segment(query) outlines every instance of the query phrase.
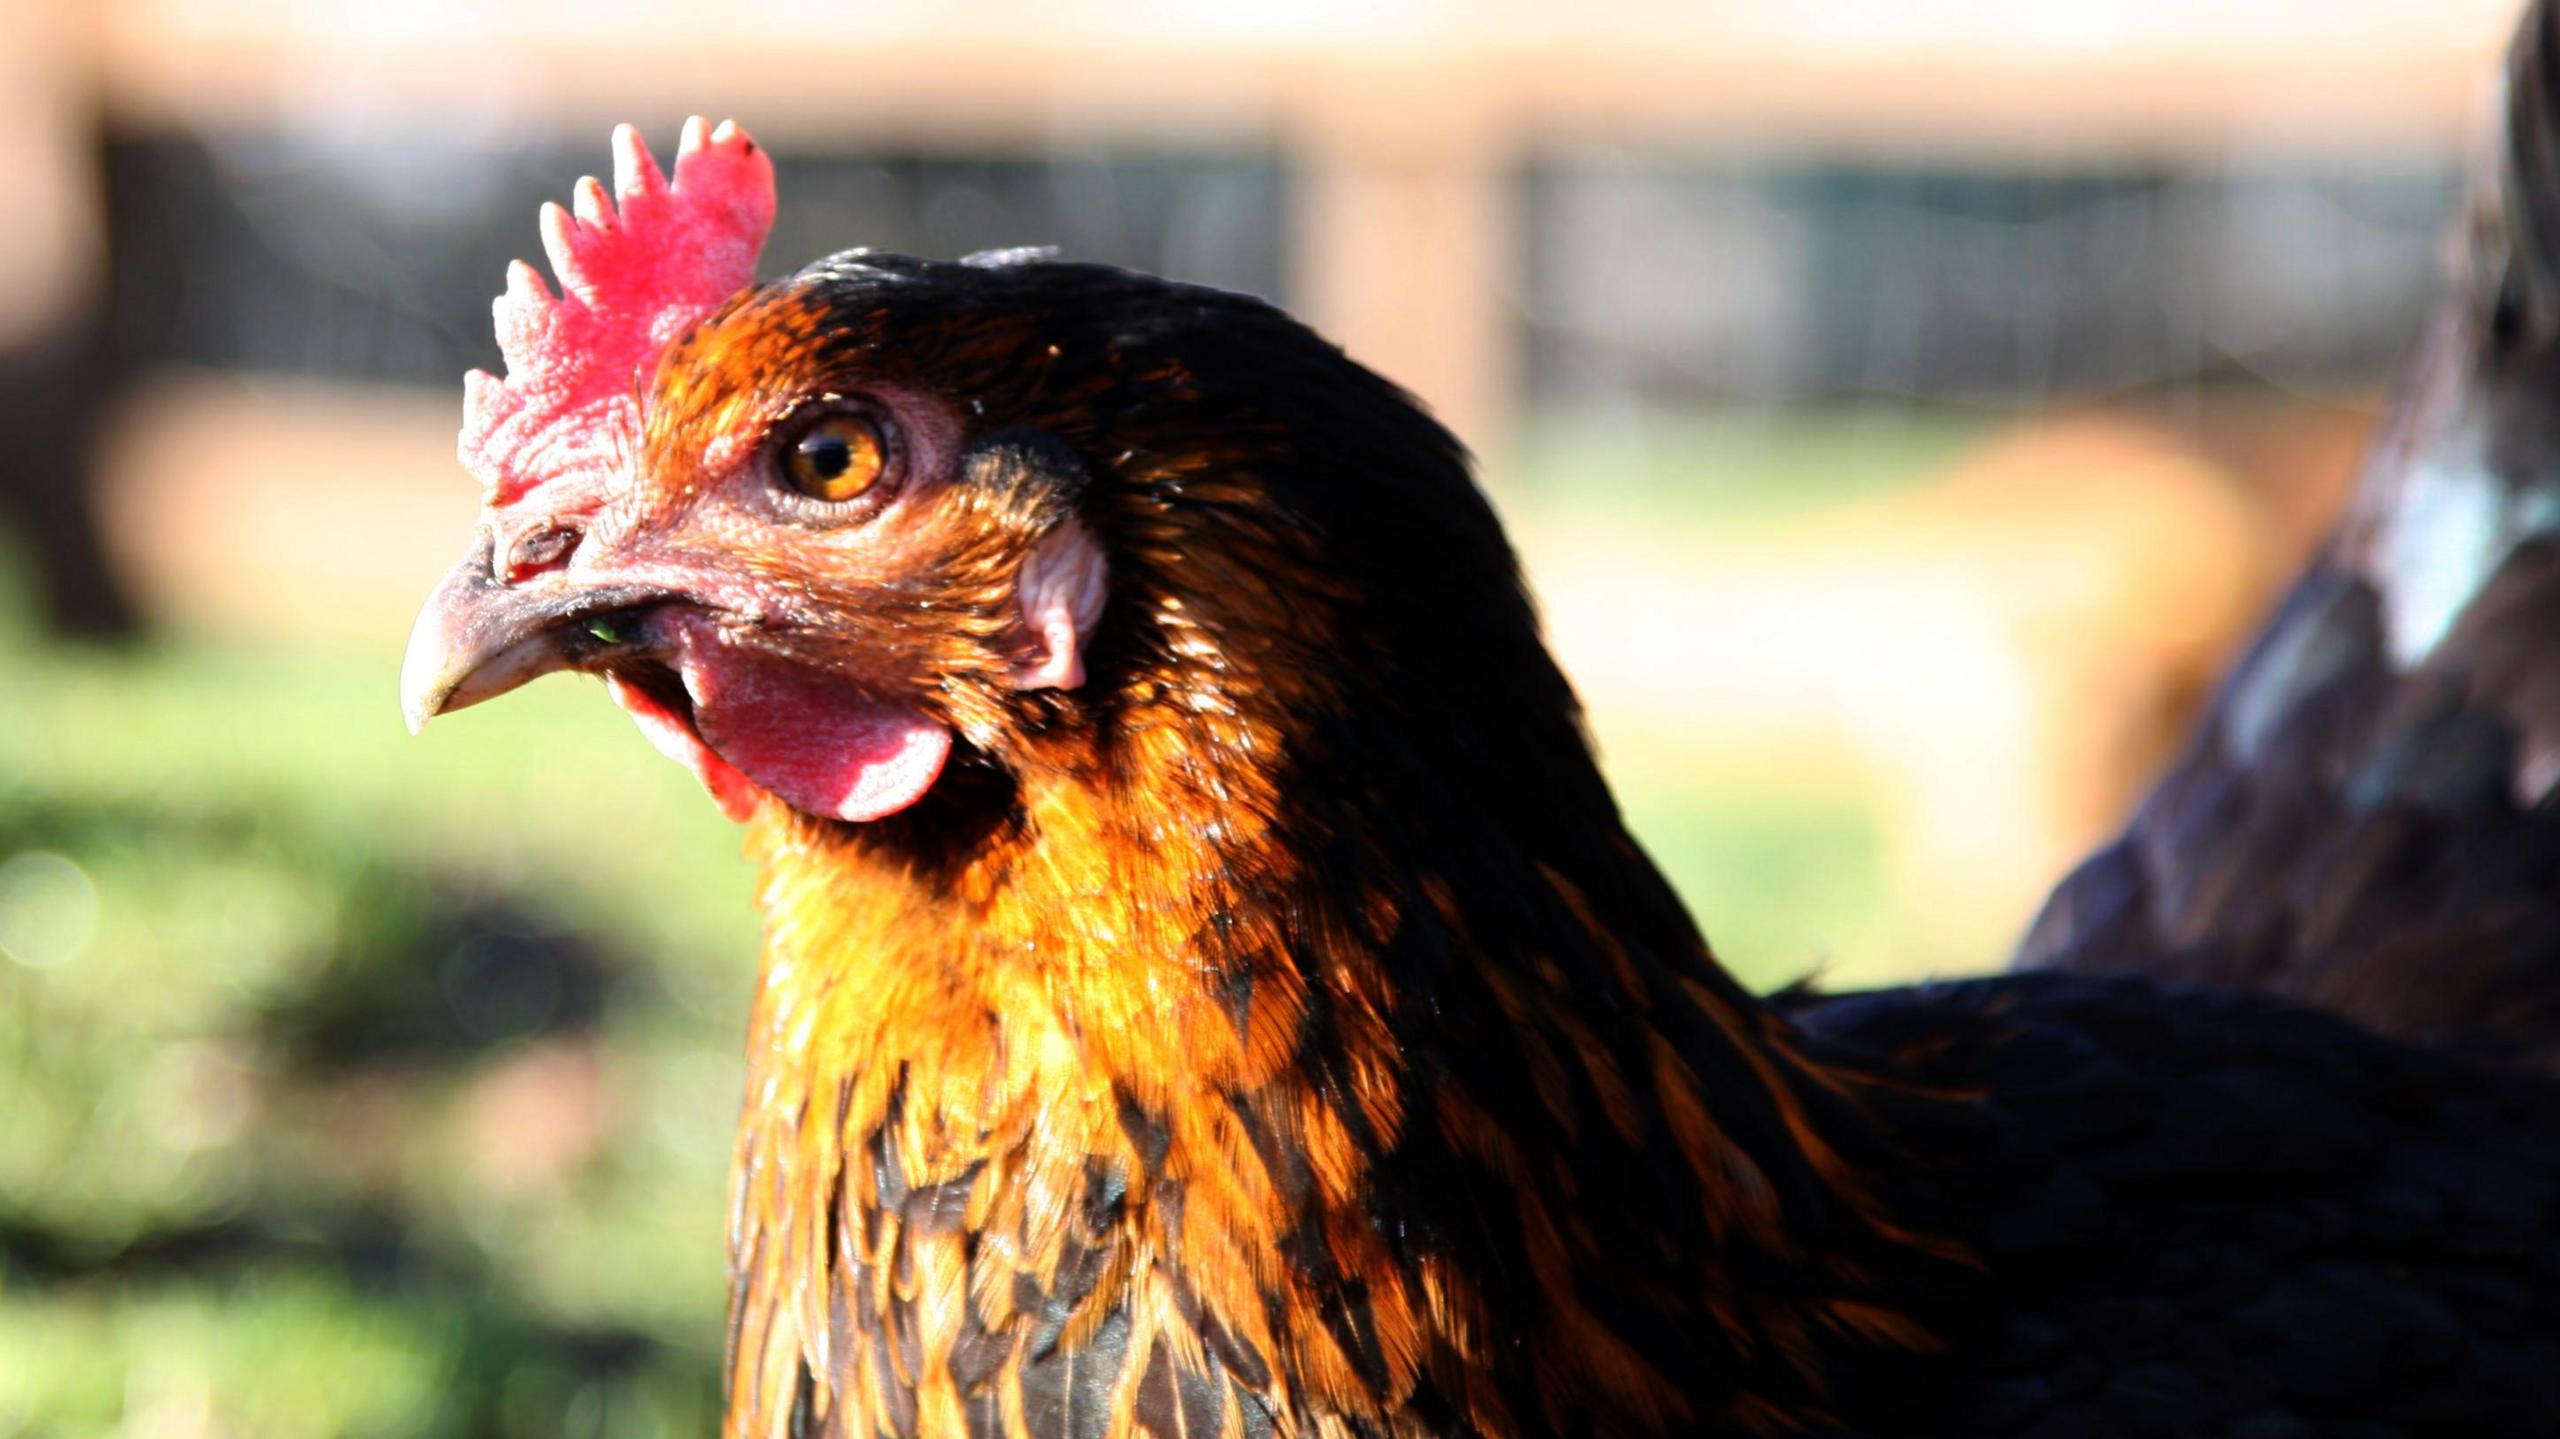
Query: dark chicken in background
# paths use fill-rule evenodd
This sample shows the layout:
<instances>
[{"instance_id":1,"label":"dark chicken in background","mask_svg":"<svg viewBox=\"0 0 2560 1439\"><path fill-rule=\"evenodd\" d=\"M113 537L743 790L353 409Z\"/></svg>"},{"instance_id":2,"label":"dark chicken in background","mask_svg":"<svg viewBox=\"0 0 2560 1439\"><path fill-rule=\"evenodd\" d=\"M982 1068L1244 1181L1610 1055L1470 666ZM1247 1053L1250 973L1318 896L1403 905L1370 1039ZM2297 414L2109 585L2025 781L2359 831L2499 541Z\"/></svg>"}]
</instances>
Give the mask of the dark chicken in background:
<instances>
[{"instance_id":1,"label":"dark chicken in background","mask_svg":"<svg viewBox=\"0 0 2560 1439\"><path fill-rule=\"evenodd\" d=\"M2258 998L2167 991L2143 980L2039 974L1842 998L1755 999L1729 977L1621 822L1498 527L1453 439L1393 387L1258 300L1025 254L943 263L855 251L756 286L771 170L743 134L692 125L670 183L624 131L613 198L591 182L544 222L561 294L521 267L498 307L507 378L474 377L462 448L489 492L480 535L420 618L403 681L413 723L559 669L590 671L748 827L767 930L734 1178L728 1435L2547 1435L2560 1421L2560 1087Z\"/></svg>"},{"instance_id":2,"label":"dark chicken in background","mask_svg":"<svg viewBox=\"0 0 2560 1439\"><path fill-rule=\"evenodd\" d=\"M2392 1034L2461 1041L2549 1066L2560 1061L2560 526L2560 20L2539 3L2528 12L2510 52L2500 122L2485 148L2455 248L2453 284L2401 383L2344 522L2220 693L2195 737L2122 834L2061 884L2021 946L2020 967L2132 974L2287 995Z\"/></svg>"}]
</instances>

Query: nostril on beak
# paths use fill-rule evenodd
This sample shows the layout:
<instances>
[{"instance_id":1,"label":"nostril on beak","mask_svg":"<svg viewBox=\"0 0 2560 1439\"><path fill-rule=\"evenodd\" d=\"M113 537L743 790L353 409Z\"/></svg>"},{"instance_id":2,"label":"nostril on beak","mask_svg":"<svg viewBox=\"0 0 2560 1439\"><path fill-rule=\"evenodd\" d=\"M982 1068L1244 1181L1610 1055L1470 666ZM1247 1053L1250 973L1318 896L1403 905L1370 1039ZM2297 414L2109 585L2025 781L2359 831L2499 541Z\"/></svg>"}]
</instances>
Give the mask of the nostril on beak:
<instances>
[{"instance_id":1,"label":"nostril on beak","mask_svg":"<svg viewBox=\"0 0 2560 1439\"><path fill-rule=\"evenodd\" d=\"M510 536L501 536L493 555L492 576L501 584L511 586L565 565L583 535L578 528L558 522L545 522Z\"/></svg>"}]
</instances>

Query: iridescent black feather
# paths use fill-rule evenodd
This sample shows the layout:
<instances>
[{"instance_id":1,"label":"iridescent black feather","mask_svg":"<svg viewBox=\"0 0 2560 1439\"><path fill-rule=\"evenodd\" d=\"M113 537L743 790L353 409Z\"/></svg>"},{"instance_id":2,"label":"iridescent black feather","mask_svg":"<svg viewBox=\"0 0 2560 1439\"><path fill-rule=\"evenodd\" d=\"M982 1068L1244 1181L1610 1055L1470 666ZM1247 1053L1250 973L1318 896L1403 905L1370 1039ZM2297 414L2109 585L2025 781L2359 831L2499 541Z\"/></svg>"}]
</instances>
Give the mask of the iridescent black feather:
<instances>
[{"instance_id":1,"label":"iridescent black feather","mask_svg":"<svg viewBox=\"0 0 2560 1439\"><path fill-rule=\"evenodd\" d=\"M2021 948L2021 967L2138 974L2289 995L2390 1033L2463 1041L2548 1064L2560 1060L2560 536L2560 19L2542 3L2526 14L2508 61L2503 117L2481 162L2454 257L2453 285L2396 395L2348 516L2224 688L2193 741L2123 833L2059 887Z\"/></svg>"}]
</instances>

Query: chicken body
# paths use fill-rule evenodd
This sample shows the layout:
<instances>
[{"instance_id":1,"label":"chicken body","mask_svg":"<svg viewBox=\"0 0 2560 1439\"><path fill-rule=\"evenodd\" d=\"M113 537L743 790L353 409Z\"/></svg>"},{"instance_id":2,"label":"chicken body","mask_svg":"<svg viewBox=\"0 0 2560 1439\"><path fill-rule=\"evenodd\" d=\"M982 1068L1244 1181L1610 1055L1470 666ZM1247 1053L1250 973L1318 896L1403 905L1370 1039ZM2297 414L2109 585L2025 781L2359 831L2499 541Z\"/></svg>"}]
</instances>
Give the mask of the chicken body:
<instances>
[{"instance_id":1,"label":"chicken body","mask_svg":"<svg viewBox=\"0 0 2560 1439\"><path fill-rule=\"evenodd\" d=\"M483 535L423 618L408 673L412 714L433 714L559 667L592 670L748 824L767 925L734 1190L728 1435L953 1435L2548 1434L2560 1414L2560 1089L2269 1004L2104 980L2034 976L1842 999L1760 1002L1731 981L1619 818L1495 520L1454 441L1401 393L1261 302L1111 270L1019 256L947 264L855 252L748 291L693 320L636 372L626 431L579 449L575 480L498 484ZM1100 602L1056 601L1058 573L1096 577Z\"/></svg>"},{"instance_id":2,"label":"chicken body","mask_svg":"<svg viewBox=\"0 0 2560 1439\"><path fill-rule=\"evenodd\" d=\"M2469 1044L2551 1067L2560 1056L2560 690L2560 108L2560 23L2545 3L2528 10L2510 54L2500 125L2484 154L2459 234L2452 285L2399 387L2345 520L2224 687L2193 740L2123 832L2059 887L2021 947L2021 967L2136 974L2288 995L2386 1032Z\"/></svg>"}]
</instances>

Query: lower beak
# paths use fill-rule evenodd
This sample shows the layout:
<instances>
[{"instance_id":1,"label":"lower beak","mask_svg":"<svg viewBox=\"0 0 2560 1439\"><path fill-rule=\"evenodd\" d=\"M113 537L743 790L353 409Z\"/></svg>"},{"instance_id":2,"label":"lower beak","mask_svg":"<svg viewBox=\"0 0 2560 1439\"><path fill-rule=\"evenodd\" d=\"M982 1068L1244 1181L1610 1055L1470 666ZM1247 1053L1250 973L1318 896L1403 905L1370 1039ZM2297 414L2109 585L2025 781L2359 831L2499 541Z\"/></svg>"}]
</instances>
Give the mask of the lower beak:
<instances>
[{"instance_id":1,"label":"lower beak","mask_svg":"<svg viewBox=\"0 0 2560 1439\"><path fill-rule=\"evenodd\" d=\"M662 590L632 585L582 584L555 571L515 588L498 582L492 570L493 540L485 531L472 549L441 581L415 621L403 662L401 682L404 719L414 734L435 716L491 699L551 671L592 666L610 657L628 653L627 637L639 627L634 612L674 598Z\"/></svg>"}]
</instances>

